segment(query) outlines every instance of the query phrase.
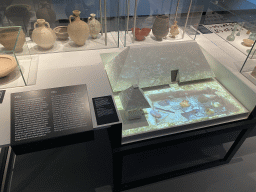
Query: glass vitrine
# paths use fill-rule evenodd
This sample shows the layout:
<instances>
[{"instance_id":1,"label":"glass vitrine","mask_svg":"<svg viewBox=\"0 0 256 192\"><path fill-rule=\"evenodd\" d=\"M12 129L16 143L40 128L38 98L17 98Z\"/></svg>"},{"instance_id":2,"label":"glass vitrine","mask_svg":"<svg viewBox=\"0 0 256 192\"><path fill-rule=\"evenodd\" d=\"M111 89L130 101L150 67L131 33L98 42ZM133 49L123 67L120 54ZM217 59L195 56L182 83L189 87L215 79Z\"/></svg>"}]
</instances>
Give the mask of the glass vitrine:
<instances>
[{"instance_id":1,"label":"glass vitrine","mask_svg":"<svg viewBox=\"0 0 256 192\"><path fill-rule=\"evenodd\" d=\"M13 26L11 27L0 27L0 41L1 45L0 46L0 88L4 88L30 85L35 83L35 77L37 62L37 57L33 57L29 54L29 50L27 44L25 34L21 26ZM33 67L31 67L34 66L34 70Z\"/></svg>"},{"instance_id":2,"label":"glass vitrine","mask_svg":"<svg viewBox=\"0 0 256 192\"><path fill-rule=\"evenodd\" d=\"M254 93L244 82L214 58L206 51L194 40L178 41L171 43L167 42L154 44L150 44L129 46L118 53L101 54L102 60L110 82L114 94L114 98L118 109L121 115L123 124L123 142L127 143L150 138L214 125L248 118L248 116L255 106L256 100ZM242 94L246 91L247 95Z\"/></svg>"},{"instance_id":3,"label":"glass vitrine","mask_svg":"<svg viewBox=\"0 0 256 192\"><path fill-rule=\"evenodd\" d=\"M118 30L118 0L113 0L109 1L105 0L99 0L95 1L89 0L25 0L23 1L11 1L2 5L1 6L1 24L3 27L12 26L22 26L23 30L26 35L26 40L30 54L73 51L108 48L119 47Z\"/></svg>"},{"instance_id":4,"label":"glass vitrine","mask_svg":"<svg viewBox=\"0 0 256 192\"><path fill-rule=\"evenodd\" d=\"M209 30L220 37L245 55L245 57L248 55L253 44L256 39L256 25L255 21L256 5L246 0L234 1L228 0L222 1L224 0L216 0L218 1L212 0L214 1L210 1L209 5L204 22L204 26ZM210 39L215 38L213 37L208 36ZM224 50L226 48L223 46Z\"/></svg>"},{"instance_id":5,"label":"glass vitrine","mask_svg":"<svg viewBox=\"0 0 256 192\"><path fill-rule=\"evenodd\" d=\"M197 1L187 0L172 0L164 1L150 0L146 1L138 0L120 0L120 15L123 17L120 17L120 39L125 46L140 44L150 44L167 42L182 41L188 40L195 39L197 33L196 31L202 15L203 7L202 5L198 5Z\"/></svg>"}]
</instances>

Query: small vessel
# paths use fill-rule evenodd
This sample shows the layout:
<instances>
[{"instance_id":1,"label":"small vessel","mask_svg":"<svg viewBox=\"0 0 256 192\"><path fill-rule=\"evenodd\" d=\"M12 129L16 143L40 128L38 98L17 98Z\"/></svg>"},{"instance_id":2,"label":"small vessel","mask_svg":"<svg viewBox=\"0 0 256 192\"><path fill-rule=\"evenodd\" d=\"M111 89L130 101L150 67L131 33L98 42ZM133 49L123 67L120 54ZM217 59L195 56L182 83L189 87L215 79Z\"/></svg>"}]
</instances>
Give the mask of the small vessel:
<instances>
[{"instance_id":1,"label":"small vessel","mask_svg":"<svg viewBox=\"0 0 256 192\"><path fill-rule=\"evenodd\" d=\"M196 114L201 110L197 109L194 109L194 110L182 113L181 114L182 116L189 120L191 116Z\"/></svg>"},{"instance_id":2,"label":"small vessel","mask_svg":"<svg viewBox=\"0 0 256 192\"><path fill-rule=\"evenodd\" d=\"M150 113L153 117L160 118L163 116L156 110L151 110Z\"/></svg>"}]
</instances>

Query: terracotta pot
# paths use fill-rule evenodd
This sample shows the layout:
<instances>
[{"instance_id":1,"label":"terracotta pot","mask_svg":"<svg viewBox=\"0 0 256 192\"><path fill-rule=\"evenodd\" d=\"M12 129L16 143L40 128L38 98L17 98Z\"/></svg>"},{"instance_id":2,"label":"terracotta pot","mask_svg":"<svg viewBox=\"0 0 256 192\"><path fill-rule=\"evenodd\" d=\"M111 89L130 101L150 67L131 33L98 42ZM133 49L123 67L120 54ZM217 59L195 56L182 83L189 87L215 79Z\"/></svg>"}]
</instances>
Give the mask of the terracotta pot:
<instances>
[{"instance_id":1,"label":"terracotta pot","mask_svg":"<svg viewBox=\"0 0 256 192\"><path fill-rule=\"evenodd\" d=\"M19 29L16 27L11 27L9 28L4 28L0 30L0 43L4 46L6 50L10 50L8 51L14 50L15 42L16 44L15 53L16 52L21 52L24 44L25 42L25 34L21 28L20 33L19 32ZM18 37L18 38L17 43L16 43L17 35ZM19 36L18 36L18 32L19 34Z\"/></svg>"},{"instance_id":2,"label":"terracotta pot","mask_svg":"<svg viewBox=\"0 0 256 192\"><path fill-rule=\"evenodd\" d=\"M56 21L56 15L54 11L53 9L52 11L50 4L46 1L42 1L44 2L40 2L41 8L37 10L36 15L37 19L43 19L48 22L52 24Z\"/></svg>"},{"instance_id":3,"label":"terracotta pot","mask_svg":"<svg viewBox=\"0 0 256 192\"><path fill-rule=\"evenodd\" d=\"M32 38L35 43L40 47L44 49L49 49L53 46L55 42L57 37L56 36L52 29L50 28L50 24L43 19L38 19L36 23L34 23L34 28L35 28L32 33ZM38 27L36 26L38 23ZM47 28L46 26L47 24Z\"/></svg>"},{"instance_id":4,"label":"terracotta pot","mask_svg":"<svg viewBox=\"0 0 256 192\"><path fill-rule=\"evenodd\" d=\"M140 31L140 28L135 28L135 37L137 41L141 41L145 40L145 36L147 36L151 30L152 29L146 28L142 28ZM131 28L132 32L134 31L133 27L132 30Z\"/></svg>"},{"instance_id":5,"label":"terracotta pot","mask_svg":"<svg viewBox=\"0 0 256 192\"><path fill-rule=\"evenodd\" d=\"M174 21L174 23L171 27L170 31L171 35L170 34L171 38L175 38L175 36L179 34L178 25L177 26L177 21Z\"/></svg>"},{"instance_id":6,"label":"terracotta pot","mask_svg":"<svg viewBox=\"0 0 256 192\"><path fill-rule=\"evenodd\" d=\"M153 34L156 38L158 40L162 40L163 37L166 37L169 31L169 20L168 16L162 15L158 15L155 20L153 26L152 30Z\"/></svg>"},{"instance_id":7,"label":"terracotta pot","mask_svg":"<svg viewBox=\"0 0 256 192\"><path fill-rule=\"evenodd\" d=\"M135 36L140 33L140 28L135 28L135 32ZM134 28L131 28L133 34Z\"/></svg>"},{"instance_id":8,"label":"terracotta pot","mask_svg":"<svg viewBox=\"0 0 256 192\"><path fill-rule=\"evenodd\" d=\"M67 26L59 26L55 28L54 27L54 31L58 39L63 40L67 40L69 36L67 32Z\"/></svg>"},{"instance_id":9,"label":"terracotta pot","mask_svg":"<svg viewBox=\"0 0 256 192\"><path fill-rule=\"evenodd\" d=\"M97 20L95 18L96 14L92 14L94 13L90 14L91 17L88 18L88 22L90 31L90 34L93 39L96 39L98 35L102 28L102 27L101 23Z\"/></svg>"},{"instance_id":10,"label":"terracotta pot","mask_svg":"<svg viewBox=\"0 0 256 192\"><path fill-rule=\"evenodd\" d=\"M89 28L88 24L81 20L80 21L80 16L79 16L81 12L78 10L74 10L73 13L73 15L70 15L69 20L70 24L68 26L67 31L72 41L74 41L76 45L81 46L83 46L88 38L89 36ZM73 17L76 19L72 22L71 23L71 18Z\"/></svg>"},{"instance_id":11,"label":"terracotta pot","mask_svg":"<svg viewBox=\"0 0 256 192\"><path fill-rule=\"evenodd\" d=\"M0 55L0 78L4 77L8 75L17 67L17 63L15 58L11 56L7 55Z\"/></svg>"},{"instance_id":12,"label":"terracotta pot","mask_svg":"<svg viewBox=\"0 0 256 192\"><path fill-rule=\"evenodd\" d=\"M149 32L150 34L151 29L149 28L142 28L141 30L141 34L145 35L143 36L148 36Z\"/></svg>"}]
</instances>

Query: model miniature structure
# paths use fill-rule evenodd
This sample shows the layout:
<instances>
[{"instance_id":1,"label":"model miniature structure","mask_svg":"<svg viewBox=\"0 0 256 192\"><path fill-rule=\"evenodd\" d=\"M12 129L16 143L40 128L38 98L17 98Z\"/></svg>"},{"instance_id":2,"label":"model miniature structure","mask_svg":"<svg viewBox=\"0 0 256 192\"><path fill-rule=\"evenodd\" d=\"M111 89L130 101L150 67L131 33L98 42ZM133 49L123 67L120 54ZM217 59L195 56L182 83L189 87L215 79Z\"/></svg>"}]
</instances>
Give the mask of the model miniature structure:
<instances>
[{"instance_id":1,"label":"model miniature structure","mask_svg":"<svg viewBox=\"0 0 256 192\"><path fill-rule=\"evenodd\" d=\"M128 47L109 62L105 64L109 79L114 92L125 90L132 85L137 84L141 88L163 85L172 83L171 75L172 71L178 71L178 77L177 81L181 83L211 78L215 76L196 41L187 41L185 42L165 43L156 45L134 46Z\"/></svg>"},{"instance_id":2,"label":"model miniature structure","mask_svg":"<svg viewBox=\"0 0 256 192\"><path fill-rule=\"evenodd\" d=\"M143 46L133 46L125 48L121 53L106 53L101 55L112 89L115 95L114 98L123 119L123 139L128 142L138 139L145 139L155 132L162 131L168 132L168 128L180 130L185 129L188 125L191 127L204 127L208 124L213 124L230 121L233 121L238 118L245 118L248 114L248 110L241 105L217 80L211 66L215 72L216 64L212 62L211 56L194 41L182 41L184 42L163 43L154 45L150 44ZM144 116L142 116L142 108L144 108ZM128 120L137 119L136 121L125 121ZM150 103L150 107L145 104ZM123 92L118 94L119 90Z\"/></svg>"},{"instance_id":3,"label":"model miniature structure","mask_svg":"<svg viewBox=\"0 0 256 192\"><path fill-rule=\"evenodd\" d=\"M139 85L134 85L129 88L121 92L119 96L123 107L125 111L125 115L128 120L137 119L141 118L141 117L144 113L142 109L145 108L150 108L150 106L144 95L143 91L137 86Z\"/></svg>"}]
</instances>

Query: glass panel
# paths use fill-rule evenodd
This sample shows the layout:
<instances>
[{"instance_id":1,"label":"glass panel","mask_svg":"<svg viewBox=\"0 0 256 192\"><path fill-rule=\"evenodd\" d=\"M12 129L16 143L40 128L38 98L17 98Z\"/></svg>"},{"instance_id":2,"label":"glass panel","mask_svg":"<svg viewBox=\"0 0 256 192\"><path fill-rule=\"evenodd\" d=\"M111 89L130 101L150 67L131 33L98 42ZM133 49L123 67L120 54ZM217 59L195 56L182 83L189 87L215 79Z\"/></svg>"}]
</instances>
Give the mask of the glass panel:
<instances>
[{"instance_id":1,"label":"glass panel","mask_svg":"<svg viewBox=\"0 0 256 192\"><path fill-rule=\"evenodd\" d=\"M131 142L189 130L241 119L248 118L249 112L240 101L235 98L242 97L233 88L227 78L223 78L229 75L230 79L234 78L236 83L241 82L232 73L225 68L207 52L200 47L194 39L189 41L177 41L172 43L150 44L139 46L132 46L128 47L119 53L101 54L102 59L114 94L116 105L121 115L123 126L123 143Z\"/></svg>"},{"instance_id":2,"label":"glass panel","mask_svg":"<svg viewBox=\"0 0 256 192\"><path fill-rule=\"evenodd\" d=\"M118 21L119 17L118 12L119 4L119 0L113 0L109 1L105 0L98 0L94 1L90 0L25 0L20 3L14 3L17 1L10 1L2 6L3 14L1 25L4 26L11 26L16 25L22 27L26 35L26 40L30 54L57 52L74 51L94 49L111 48L119 46L118 33Z\"/></svg>"},{"instance_id":3,"label":"glass panel","mask_svg":"<svg viewBox=\"0 0 256 192\"><path fill-rule=\"evenodd\" d=\"M196 39L196 36L200 34L197 32L199 25L199 24L201 20L204 7L203 5L192 5L190 12L190 16L189 14L186 30L186 32L192 39Z\"/></svg>"},{"instance_id":4,"label":"glass panel","mask_svg":"<svg viewBox=\"0 0 256 192\"><path fill-rule=\"evenodd\" d=\"M255 68L256 64L254 60L256 57L256 52L254 46L256 38L256 23L255 21L256 5L246 0L240 1L222 0L217 1L211 1L206 17L204 26L216 34L245 55L244 61L240 60L235 63L237 66L240 72L252 82L256 84L255 74L256 72ZM219 45L226 51L228 50L227 45ZM214 38L213 35L211 38Z\"/></svg>"},{"instance_id":5,"label":"glass panel","mask_svg":"<svg viewBox=\"0 0 256 192\"><path fill-rule=\"evenodd\" d=\"M29 53L29 49L25 40L25 34L22 28L18 26L14 26L10 27L0 27L0 56L1 62L0 60L1 65L0 74L0 88L4 88L20 86L24 86L33 83L28 76L32 77L32 73L36 73L36 70L31 70L32 57ZM37 61L38 60L34 59L34 66L37 66Z\"/></svg>"},{"instance_id":6,"label":"glass panel","mask_svg":"<svg viewBox=\"0 0 256 192\"><path fill-rule=\"evenodd\" d=\"M198 10L198 6L195 6L197 1L187 0L171 0L165 1L151 0L147 1L137 0L127 0L125 1L121 1L125 8L123 11L123 15L126 16L125 22L126 27L123 20L122 27L120 33L120 38L122 42L125 42L124 45L127 46L135 44L149 44L167 42L172 42L178 40L190 40L195 38L195 31L191 30L191 26L195 21L195 15L197 11L197 18L199 23L201 18L202 8ZM191 10L194 12L190 15ZM190 18L190 16L194 16L194 18ZM187 30L184 30L185 26Z\"/></svg>"},{"instance_id":7,"label":"glass panel","mask_svg":"<svg viewBox=\"0 0 256 192\"><path fill-rule=\"evenodd\" d=\"M256 64L255 59L253 59L256 55L255 56L256 51L255 47L256 48L255 44L256 40L255 42L254 40L253 45L251 49L248 49L248 53L249 52L247 57L240 71L243 75L253 83L256 85Z\"/></svg>"},{"instance_id":8,"label":"glass panel","mask_svg":"<svg viewBox=\"0 0 256 192\"><path fill-rule=\"evenodd\" d=\"M204 23L206 28L213 32L237 49L245 55L247 55L250 48L248 40L243 40L246 39L250 39L248 29L252 32L254 31L255 26L249 21L242 17L236 12L232 10L229 9L232 7L224 7L220 4L215 2L210 2L210 5L206 15L206 18Z\"/></svg>"}]
</instances>

